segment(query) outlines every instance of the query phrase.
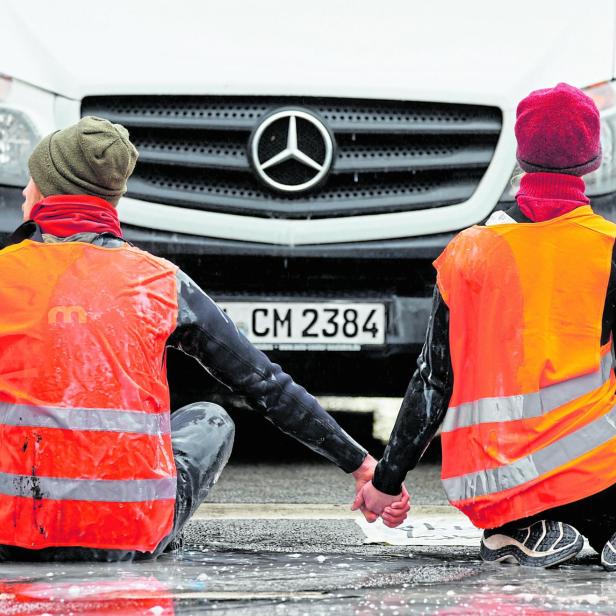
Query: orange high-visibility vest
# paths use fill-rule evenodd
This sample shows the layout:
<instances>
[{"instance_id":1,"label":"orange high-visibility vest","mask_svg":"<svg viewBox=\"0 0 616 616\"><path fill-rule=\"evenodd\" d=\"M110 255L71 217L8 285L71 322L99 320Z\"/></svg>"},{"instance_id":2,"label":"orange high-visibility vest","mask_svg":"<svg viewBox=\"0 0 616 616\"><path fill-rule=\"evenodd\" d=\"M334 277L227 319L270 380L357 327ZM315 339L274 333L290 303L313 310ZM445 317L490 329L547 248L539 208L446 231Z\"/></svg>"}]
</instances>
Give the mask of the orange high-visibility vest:
<instances>
[{"instance_id":1,"label":"orange high-visibility vest","mask_svg":"<svg viewBox=\"0 0 616 616\"><path fill-rule=\"evenodd\" d=\"M133 247L105 248L79 242L44 244L27 240L0 252L0 543L34 549L52 546L77 546L108 549L151 551L172 529L176 487L176 474L170 435L170 405L165 363L165 342L177 323L176 267Z\"/></svg>"},{"instance_id":2,"label":"orange high-visibility vest","mask_svg":"<svg viewBox=\"0 0 616 616\"><path fill-rule=\"evenodd\" d=\"M459 234L436 261L438 287L450 311L450 346L454 379L453 394L442 426L443 484L450 502L466 514L477 527L491 528L590 496L616 483L616 401L611 342L601 347L602 319L611 265L616 226L593 213L590 206L584 206L547 222L473 227Z\"/></svg>"}]
</instances>

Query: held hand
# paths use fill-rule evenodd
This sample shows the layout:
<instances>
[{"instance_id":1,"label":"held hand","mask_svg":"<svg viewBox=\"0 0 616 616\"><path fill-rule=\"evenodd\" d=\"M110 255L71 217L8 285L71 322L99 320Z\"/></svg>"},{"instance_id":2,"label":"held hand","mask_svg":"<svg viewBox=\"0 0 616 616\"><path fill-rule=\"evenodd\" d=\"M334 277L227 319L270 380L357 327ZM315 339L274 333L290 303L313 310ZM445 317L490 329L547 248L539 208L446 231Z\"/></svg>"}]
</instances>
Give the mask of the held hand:
<instances>
[{"instance_id":1,"label":"held hand","mask_svg":"<svg viewBox=\"0 0 616 616\"><path fill-rule=\"evenodd\" d=\"M398 526L405 521L407 514L410 509L409 496L403 484L402 489L402 499L385 508L382 515L383 523L387 526L391 528Z\"/></svg>"},{"instance_id":2,"label":"held hand","mask_svg":"<svg viewBox=\"0 0 616 616\"><path fill-rule=\"evenodd\" d=\"M368 454L359 468L355 471L352 474L355 479L355 485L356 501L358 495L366 484L372 480L372 479L377 462L373 457ZM370 511L363 506L356 507L352 506L355 511L358 507L368 522L374 522L378 517L378 515Z\"/></svg>"},{"instance_id":3,"label":"held hand","mask_svg":"<svg viewBox=\"0 0 616 616\"><path fill-rule=\"evenodd\" d=\"M357 495L352 507L352 510L365 508L370 512L374 514L382 515L384 522L387 526L393 527L398 525L403 522L410 508L409 503L409 496L404 485L400 494L392 496L379 491L373 486L371 482L367 482ZM370 522L375 520L365 517Z\"/></svg>"}]
</instances>

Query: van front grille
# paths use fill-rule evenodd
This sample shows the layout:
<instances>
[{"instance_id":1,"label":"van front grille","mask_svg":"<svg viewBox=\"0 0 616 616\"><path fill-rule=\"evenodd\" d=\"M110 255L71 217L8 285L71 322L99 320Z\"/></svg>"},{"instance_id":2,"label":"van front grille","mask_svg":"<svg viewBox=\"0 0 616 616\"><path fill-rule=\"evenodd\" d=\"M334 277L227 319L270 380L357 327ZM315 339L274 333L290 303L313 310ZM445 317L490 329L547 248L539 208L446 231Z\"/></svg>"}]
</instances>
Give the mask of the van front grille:
<instances>
[{"instance_id":1,"label":"van front grille","mask_svg":"<svg viewBox=\"0 0 616 616\"><path fill-rule=\"evenodd\" d=\"M128 196L146 201L196 209L263 217L302 219L361 215L427 209L463 202L473 194L492 159L502 124L500 109L492 107L440 103L279 97L143 96L86 97L82 104L82 115L96 115L125 125L140 153L138 164L129 184ZM262 118L276 108L299 107L320 117L334 136L336 150L332 169L325 182L310 193L282 194L266 187L258 180L249 162L248 143L250 135Z\"/></svg>"}]
</instances>

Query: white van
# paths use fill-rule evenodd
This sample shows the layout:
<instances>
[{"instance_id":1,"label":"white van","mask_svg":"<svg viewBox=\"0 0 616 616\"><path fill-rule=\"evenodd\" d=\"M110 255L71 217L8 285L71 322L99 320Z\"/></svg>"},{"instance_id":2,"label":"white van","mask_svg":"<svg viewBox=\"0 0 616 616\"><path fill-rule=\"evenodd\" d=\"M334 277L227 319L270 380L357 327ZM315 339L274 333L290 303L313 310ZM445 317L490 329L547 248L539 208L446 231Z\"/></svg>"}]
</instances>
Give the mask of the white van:
<instances>
[{"instance_id":1,"label":"white van","mask_svg":"<svg viewBox=\"0 0 616 616\"><path fill-rule=\"evenodd\" d=\"M246 334L314 392L399 396L410 376L414 355L423 338L434 278L431 263L456 231L485 219L493 211L514 199L510 180L515 172L514 124L516 103L531 90L564 81L583 88L599 103L603 116L603 164L586 182L596 211L616 218L616 176L615 1L455 0L369 2L362 0L313 0L309 2L229 0L128 1L18 0L2 2L0 25L0 232L7 233L19 223L20 190L27 180L27 156L40 137L89 113L126 125L141 155L119 211L128 240L177 262L222 304Z\"/></svg>"}]
</instances>

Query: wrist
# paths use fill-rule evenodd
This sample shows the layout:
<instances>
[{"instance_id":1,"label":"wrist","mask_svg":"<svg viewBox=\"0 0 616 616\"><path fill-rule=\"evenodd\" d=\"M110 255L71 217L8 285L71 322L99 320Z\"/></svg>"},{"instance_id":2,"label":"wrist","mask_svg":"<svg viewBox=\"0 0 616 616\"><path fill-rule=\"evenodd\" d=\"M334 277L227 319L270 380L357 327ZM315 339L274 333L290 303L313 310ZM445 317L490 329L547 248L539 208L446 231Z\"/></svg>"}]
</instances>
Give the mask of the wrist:
<instances>
[{"instance_id":1,"label":"wrist","mask_svg":"<svg viewBox=\"0 0 616 616\"><path fill-rule=\"evenodd\" d=\"M351 473L355 479L360 479L365 478L368 480L372 478L377 462L370 454L366 454L365 458L361 464L356 470Z\"/></svg>"},{"instance_id":2,"label":"wrist","mask_svg":"<svg viewBox=\"0 0 616 616\"><path fill-rule=\"evenodd\" d=\"M381 460L377 465L374 471L374 475L372 479L372 484L378 491L391 496L399 495L402 491L402 487L403 479L396 477L393 473L389 472L383 460Z\"/></svg>"}]
</instances>

